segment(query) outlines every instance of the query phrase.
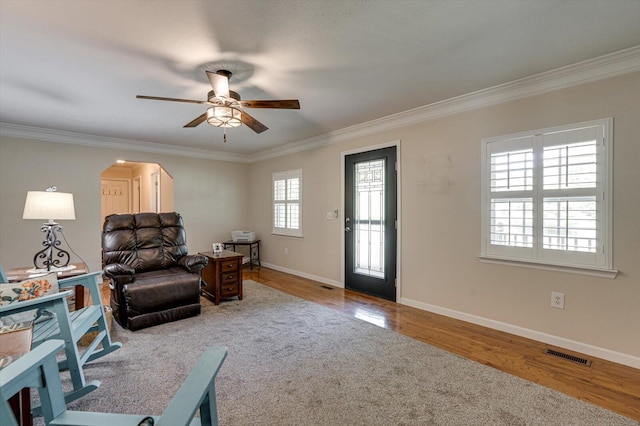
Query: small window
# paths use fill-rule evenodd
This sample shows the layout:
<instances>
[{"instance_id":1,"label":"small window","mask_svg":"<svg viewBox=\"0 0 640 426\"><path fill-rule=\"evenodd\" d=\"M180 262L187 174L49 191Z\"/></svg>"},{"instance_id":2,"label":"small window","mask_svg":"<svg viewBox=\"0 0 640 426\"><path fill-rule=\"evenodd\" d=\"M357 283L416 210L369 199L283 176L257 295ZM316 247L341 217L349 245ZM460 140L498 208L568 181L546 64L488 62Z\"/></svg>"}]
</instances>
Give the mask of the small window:
<instances>
[{"instance_id":1,"label":"small window","mask_svg":"<svg viewBox=\"0 0 640 426\"><path fill-rule=\"evenodd\" d=\"M612 148L611 119L595 121L482 140L482 240L481 257L579 268L608 270L612 269L611 224L611 152Z\"/></svg>"},{"instance_id":2,"label":"small window","mask_svg":"<svg viewBox=\"0 0 640 426\"><path fill-rule=\"evenodd\" d=\"M302 237L302 170L298 169L284 172L273 173L272 177L273 183L273 233L276 234Z\"/></svg>"}]
</instances>

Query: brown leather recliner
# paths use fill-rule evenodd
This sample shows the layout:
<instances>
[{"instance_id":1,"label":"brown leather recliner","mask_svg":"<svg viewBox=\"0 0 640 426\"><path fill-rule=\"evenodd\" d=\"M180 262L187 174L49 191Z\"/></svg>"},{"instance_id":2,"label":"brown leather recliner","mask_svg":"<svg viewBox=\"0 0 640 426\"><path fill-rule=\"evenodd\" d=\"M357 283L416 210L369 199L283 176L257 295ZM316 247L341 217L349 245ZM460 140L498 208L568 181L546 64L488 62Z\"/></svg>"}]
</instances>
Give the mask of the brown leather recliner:
<instances>
[{"instance_id":1,"label":"brown leather recliner","mask_svg":"<svg viewBox=\"0 0 640 426\"><path fill-rule=\"evenodd\" d=\"M132 331L197 315L201 313L200 296L201 271L209 260L203 255L188 255L185 232L182 217L177 213L163 213L116 214L105 217L102 235L102 252L105 277L109 278L111 291L110 302L114 317L119 324Z\"/></svg>"}]
</instances>

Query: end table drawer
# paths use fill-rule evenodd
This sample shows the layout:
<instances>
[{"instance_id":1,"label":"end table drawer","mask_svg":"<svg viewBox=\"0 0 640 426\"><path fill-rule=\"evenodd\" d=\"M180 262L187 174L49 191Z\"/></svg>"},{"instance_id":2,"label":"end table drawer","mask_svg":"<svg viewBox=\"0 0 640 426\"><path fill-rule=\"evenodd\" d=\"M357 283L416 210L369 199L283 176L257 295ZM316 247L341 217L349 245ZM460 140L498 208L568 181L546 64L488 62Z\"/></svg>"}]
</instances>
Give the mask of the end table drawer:
<instances>
[{"instance_id":1,"label":"end table drawer","mask_svg":"<svg viewBox=\"0 0 640 426\"><path fill-rule=\"evenodd\" d=\"M239 287L238 283L235 283L231 284L222 284L221 287L221 296L222 298L231 297L237 296L239 293Z\"/></svg>"},{"instance_id":2,"label":"end table drawer","mask_svg":"<svg viewBox=\"0 0 640 426\"><path fill-rule=\"evenodd\" d=\"M226 261L222 263L222 271L224 272L237 271L238 269L238 262L234 260L235 261Z\"/></svg>"},{"instance_id":3,"label":"end table drawer","mask_svg":"<svg viewBox=\"0 0 640 426\"><path fill-rule=\"evenodd\" d=\"M232 272L222 272L221 277L221 283L224 284L230 284L237 283L238 281L238 274L237 270Z\"/></svg>"}]
</instances>

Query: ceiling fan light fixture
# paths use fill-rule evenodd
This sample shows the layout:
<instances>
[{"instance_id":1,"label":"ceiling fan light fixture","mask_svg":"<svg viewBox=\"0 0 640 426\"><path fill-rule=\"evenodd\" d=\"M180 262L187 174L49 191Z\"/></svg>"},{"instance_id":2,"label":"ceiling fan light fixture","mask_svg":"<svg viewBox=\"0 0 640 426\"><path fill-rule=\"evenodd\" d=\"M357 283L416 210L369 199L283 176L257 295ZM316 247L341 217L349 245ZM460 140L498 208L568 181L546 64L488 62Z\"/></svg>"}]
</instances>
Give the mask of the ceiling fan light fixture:
<instances>
[{"instance_id":1,"label":"ceiling fan light fixture","mask_svg":"<svg viewBox=\"0 0 640 426\"><path fill-rule=\"evenodd\" d=\"M226 106L214 106L207 109L207 122L211 125L215 127L233 128L238 127L242 124L241 117L241 111L235 108Z\"/></svg>"}]
</instances>

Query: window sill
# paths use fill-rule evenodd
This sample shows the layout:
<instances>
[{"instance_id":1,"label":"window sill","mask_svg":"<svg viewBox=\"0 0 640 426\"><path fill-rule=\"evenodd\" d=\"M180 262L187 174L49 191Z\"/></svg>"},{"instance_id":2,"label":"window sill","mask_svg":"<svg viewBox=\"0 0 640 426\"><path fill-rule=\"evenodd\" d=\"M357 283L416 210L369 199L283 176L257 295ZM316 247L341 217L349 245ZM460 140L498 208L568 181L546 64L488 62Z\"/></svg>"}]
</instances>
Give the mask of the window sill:
<instances>
[{"instance_id":1,"label":"window sill","mask_svg":"<svg viewBox=\"0 0 640 426\"><path fill-rule=\"evenodd\" d=\"M298 235L300 236L286 234L274 232L272 232L271 235L273 236L280 237L284 237L296 239L304 239L304 236L302 235Z\"/></svg>"},{"instance_id":2,"label":"window sill","mask_svg":"<svg viewBox=\"0 0 640 426\"><path fill-rule=\"evenodd\" d=\"M550 264L498 257L494 257L486 255L479 255L480 262L513 266L562 272L578 274L592 276L602 278L614 279L618 275L618 270L610 269L573 266Z\"/></svg>"}]
</instances>

